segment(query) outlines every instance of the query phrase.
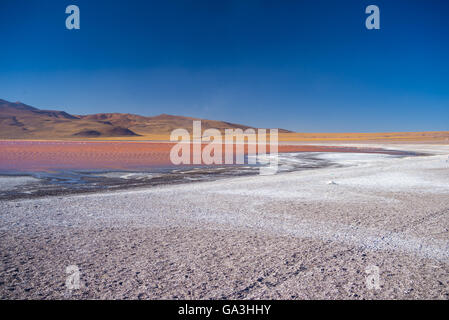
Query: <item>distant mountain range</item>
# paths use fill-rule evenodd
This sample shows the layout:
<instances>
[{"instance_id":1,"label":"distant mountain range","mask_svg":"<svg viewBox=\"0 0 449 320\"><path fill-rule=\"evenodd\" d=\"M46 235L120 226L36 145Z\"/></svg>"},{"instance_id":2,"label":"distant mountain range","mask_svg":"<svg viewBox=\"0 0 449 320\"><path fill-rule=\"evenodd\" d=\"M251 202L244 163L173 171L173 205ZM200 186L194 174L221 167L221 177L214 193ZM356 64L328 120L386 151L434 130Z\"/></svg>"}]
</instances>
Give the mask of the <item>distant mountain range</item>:
<instances>
[{"instance_id":1,"label":"distant mountain range","mask_svg":"<svg viewBox=\"0 0 449 320\"><path fill-rule=\"evenodd\" d=\"M134 137L150 135L169 135L174 129L184 128L192 132L192 120L202 120L202 129L215 128L220 130L240 128L246 130L249 126L214 120L209 120L163 114L150 117L124 113L104 113L85 115L72 115L63 111L43 110L18 102L10 102L0 99L0 139L64 139L69 138ZM278 132L291 132L280 128Z\"/></svg>"}]
</instances>

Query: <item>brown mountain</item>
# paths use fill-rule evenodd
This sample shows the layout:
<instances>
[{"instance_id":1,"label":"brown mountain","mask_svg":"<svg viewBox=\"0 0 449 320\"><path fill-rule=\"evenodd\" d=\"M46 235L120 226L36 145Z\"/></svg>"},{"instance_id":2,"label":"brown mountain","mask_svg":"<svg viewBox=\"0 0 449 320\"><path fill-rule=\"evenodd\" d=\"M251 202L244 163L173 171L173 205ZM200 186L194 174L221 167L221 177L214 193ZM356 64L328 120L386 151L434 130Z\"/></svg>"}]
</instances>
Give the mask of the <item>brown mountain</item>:
<instances>
[{"instance_id":1,"label":"brown mountain","mask_svg":"<svg viewBox=\"0 0 449 320\"><path fill-rule=\"evenodd\" d=\"M184 128L192 132L192 120L202 120L202 129L216 128L222 131L227 128L251 128L247 126L214 120L208 120L163 114L151 117L132 114L112 113L105 113L86 115L72 115L63 111L43 110L18 102L10 102L0 99L0 139L52 139L83 138L134 137L150 135L168 135L173 129ZM288 132L286 129L279 132Z\"/></svg>"}]
</instances>

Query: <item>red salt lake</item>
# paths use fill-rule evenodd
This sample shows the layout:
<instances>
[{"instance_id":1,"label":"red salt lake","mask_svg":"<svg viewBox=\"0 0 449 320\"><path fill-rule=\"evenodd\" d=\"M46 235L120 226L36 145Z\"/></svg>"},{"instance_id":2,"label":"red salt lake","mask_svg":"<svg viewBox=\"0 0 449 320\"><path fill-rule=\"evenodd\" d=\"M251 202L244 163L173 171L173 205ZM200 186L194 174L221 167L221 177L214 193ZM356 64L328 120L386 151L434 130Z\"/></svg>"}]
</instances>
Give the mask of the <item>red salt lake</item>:
<instances>
[{"instance_id":1,"label":"red salt lake","mask_svg":"<svg viewBox=\"0 0 449 320\"><path fill-rule=\"evenodd\" d=\"M172 166L169 155L171 149L176 143L164 142L114 142L75 141L0 141L0 171L38 171L61 170L126 170L149 169L156 167L163 167ZM371 148L341 147L335 147L304 145L278 145L278 153L299 152L349 152L401 154L397 152ZM246 145L245 154L249 152Z\"/></svg>"}]
</instances>

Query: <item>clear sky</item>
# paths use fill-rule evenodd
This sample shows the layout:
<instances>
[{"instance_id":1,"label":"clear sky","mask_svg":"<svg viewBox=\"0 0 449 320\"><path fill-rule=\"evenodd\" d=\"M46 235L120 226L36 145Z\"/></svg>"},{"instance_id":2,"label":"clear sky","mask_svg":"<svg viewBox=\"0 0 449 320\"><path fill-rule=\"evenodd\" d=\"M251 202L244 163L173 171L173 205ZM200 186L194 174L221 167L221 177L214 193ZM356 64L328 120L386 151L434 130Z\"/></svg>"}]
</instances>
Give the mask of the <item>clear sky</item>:
<instances>
[{"instance_id":1,"label":"clear sky","mask_svg":"<svg viewBox=\"0 0 449 320\"><path fill-rule=\"evenodd\" d=\"M12 101L21 101L40 108L53 108L76 114L119 112L152 115L164 113L230 121L260 127L279 127L302 132L350 132L449 130L449 0L327 0L282 1L220 0L160 1L62 0L55 1L15 0L0 0L0 98ZM67 30L65 26L65 7L71 4L79 5L81 15L81 30ZM365 7L373 3L380 8L380 30L366 30L365 25Z\"/></svg>"}]
</instances>

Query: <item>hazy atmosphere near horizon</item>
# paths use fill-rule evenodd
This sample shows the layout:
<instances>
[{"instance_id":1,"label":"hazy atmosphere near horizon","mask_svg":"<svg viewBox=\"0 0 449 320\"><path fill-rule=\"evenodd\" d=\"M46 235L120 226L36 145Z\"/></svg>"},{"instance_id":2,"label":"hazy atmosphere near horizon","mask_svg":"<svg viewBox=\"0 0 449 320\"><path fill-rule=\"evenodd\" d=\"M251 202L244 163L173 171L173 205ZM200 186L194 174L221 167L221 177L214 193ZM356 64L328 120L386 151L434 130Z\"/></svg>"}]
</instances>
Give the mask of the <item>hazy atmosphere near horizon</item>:
<instances>
[{"instance_id":1,"label":"hazy atmosphere near horizon","mask_svg":"<svg viewBox=\"0 0 449 320\"><path fill-rule=\"evenodd\" d=\"M115 112L154 115L165 113L240 123L257 127L278 127L300 132L440 131L449 129L449 1L426 1L409 0L375 1L381 9L381 30L367 30L365 26L365 8L371 1L281 1L232 1L128 1L126 6L117 1L72 1L81 8L81 29L75 31L65 29L67 1L1 0L0 5L0 99L23 102L39 108L63 110L73 114Z\"/></svg>"}]
</instances>

